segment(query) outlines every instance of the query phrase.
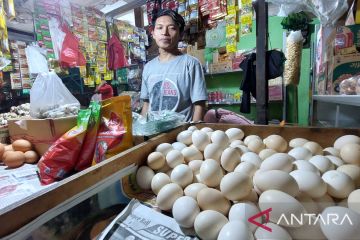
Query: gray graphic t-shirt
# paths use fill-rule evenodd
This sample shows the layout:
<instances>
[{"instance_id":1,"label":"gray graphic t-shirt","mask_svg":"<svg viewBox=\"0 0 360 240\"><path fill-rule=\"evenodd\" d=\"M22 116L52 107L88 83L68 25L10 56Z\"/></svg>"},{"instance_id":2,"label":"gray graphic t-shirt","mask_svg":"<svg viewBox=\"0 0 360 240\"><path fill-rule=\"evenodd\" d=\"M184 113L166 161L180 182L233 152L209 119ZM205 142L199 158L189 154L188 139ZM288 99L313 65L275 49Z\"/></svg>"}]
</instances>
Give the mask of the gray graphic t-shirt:
<instances>
[{"instance_id":1,"label":"gray graphic t-shirt","mask_svg":"<svg viewBox=\"0 0 360 240\"><path fill-rule=\"evenodd\" d=\"M145 65L142 78L141 99L149 100L150 106L149 111L155 111L168 110L178 112L183 114L186 116L185 121L192 121L193 107L193 103L198 101L207 100L207 96L206 85L202 68L200 62L195 58L186 54L176 57L166 62L160 62L158 57L152 60Z\"/></svg>"}]
</instances>

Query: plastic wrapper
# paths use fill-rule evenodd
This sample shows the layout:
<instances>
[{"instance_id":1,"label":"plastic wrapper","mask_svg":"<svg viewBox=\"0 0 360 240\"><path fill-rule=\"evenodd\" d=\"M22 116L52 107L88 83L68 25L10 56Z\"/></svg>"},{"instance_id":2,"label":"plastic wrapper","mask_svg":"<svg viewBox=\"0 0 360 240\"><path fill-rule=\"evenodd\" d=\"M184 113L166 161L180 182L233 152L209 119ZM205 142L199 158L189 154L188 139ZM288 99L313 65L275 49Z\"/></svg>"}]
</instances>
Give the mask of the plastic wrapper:
<instances>
[{"instance_id":1,"label":"plastic wrapper","mask_svg":"<svg viewBox=\"0 0 360 240\"><path fill-rule=\"evenodd\" d=\"M38 166L41 183L46 185L65 178L73 171L79 155L88 126L91 111L90 109L80 110L77 120L77 125L66 133L55 142L42 157L39 161Z\"/></svg>"},{"instance_id":2,"label":"plastic wrapper","mask_svg":"<svg viewBox=\"0 0 360 240\"><path fill-rule=\"evenodd\" d=\"M138 136L148 136L166 131L174 128L183 124L185 117L184 115L171 111L153 111L148 113L146 117L136 113L133 113L133 135Z\"/></svg>"},{"instance_id":3,"label":"plastic wrapper","mask_svg":"<svg viewBox=\"0 0 360 240\"><path fill-rule=\"evenodd\" d=\"M277 16L285 17L292 13L296 13L302 11L310 12L314 14L320 21L323 26L334 25L337 21L343 14L347 12L349 6L348 5L347 0L267 0L267 1L275 4L280 6L280 10Z\"/></svg>"},{"instance_id":4,"label":"plastic wrapper","mask_svg":"<svg viewBox=\"0 0 360 240\"><path fill-rule=\"evenodd\" d=\"M101 110L102 114L101 124L96 138L95 150L92 165L99 163L133 146L132 133L131 103L130 96L118 96L102 101L102 106Z\"/></svg>"},{"instance_id":5,"label":"plastic wrapper","mask_svg":"<svg viewBox=\"0 0 360 240\"><path fill-rule=\"evenodd\" d=\"M303 42L303 38L301 32L302 31L292 31L287 38L286 45L286 59L284 73L284 81L286 85L291 85L289 84L298 85L300 76L301 64L301 58Z\"/></svg>"},{"instance_id":6,"label":"plastic wrapper","mask_svg":"<svg viewBox=\"0 0 360 240\"><path fill-rule=\"evenodd\" d=\"M27 46L25 50L26 54L26 57L29 68L29 71L31 74L36 73L34 74L44 72L46 73L49 72L48 65L45 55L46 55L46 51L43 49L37 46Z\"/></svg>"},{"instance_id":7,"label":"plastic wrapper","mask_svg":"<svg viewBox=\"0 0 360 240\"><path fill-rule=\"evenodd\" d=\"M39 73L30 91L30 113L31 117L36 118L56 118L60 117L73 116L77 114L80 108L80 103L71 93L66 87L63 83L61 79L53 72L46 73Z\"/></svg>"},{"instance_id":8,"label":"plastic wrapper","mask_svg":"<svg viewBox=\"0 0 360 240\"><path fill-rule=\"evenodd\" d=\"M341 95L360 95L360 75L359 75L343 80L339 85L339 91Z\"/></svg>"}]
</instances>

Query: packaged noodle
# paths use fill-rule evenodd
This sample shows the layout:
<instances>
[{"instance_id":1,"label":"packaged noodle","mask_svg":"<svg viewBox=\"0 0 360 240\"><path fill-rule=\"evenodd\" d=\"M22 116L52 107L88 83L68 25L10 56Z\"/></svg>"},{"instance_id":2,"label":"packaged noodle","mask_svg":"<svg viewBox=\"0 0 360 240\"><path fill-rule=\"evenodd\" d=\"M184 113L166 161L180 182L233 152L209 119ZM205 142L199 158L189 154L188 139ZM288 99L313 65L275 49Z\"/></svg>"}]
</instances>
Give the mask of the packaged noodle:
<instances>
[{"instance_id":1,"label":"packaged noodle","mask_svg":"<svg viewBox=\"0 0 360 240\"><path fill-rule=\"evenodd\" d=\"M91 109L91 113L88 126L88 130L86 134L84 142L82 146L81 151L79 155L77 165L76 163L75 169L76 171L80 171L87 168L91 166L92 161L94 154L95 149L96 139L98 133L101 117L101 103L97 101L92 101L90 104L89 108Z\"/></svg>"},{"instance_id":2,"label":"packaged noodle","mask_svg":"<svg viewBox=\"0 0 360 240\"><path fill-rule=\"evenodd\" d=\"M76 164L87 129L91 111L90 109L85 109L79 111L77 119L77 125L66 133L55 142L42 157L39 162L38 165L41 183L44 184L49 184L55 181L63 179L67 176L73 171Z\"/></svg>"},{"instance_id":3,"label":"packaged noodle","mask_svg":"<svg viewBox=\"0 0 360 240\"><path fill-rule=\"evenodd\" d=\"M118 96L102 101L102 110L101 108L102 115L100 128L96 140L95 151L92 166L123 151L133 146L132 135L132 121L131 100L130 96Z\"/></svg>"}]
</instances>

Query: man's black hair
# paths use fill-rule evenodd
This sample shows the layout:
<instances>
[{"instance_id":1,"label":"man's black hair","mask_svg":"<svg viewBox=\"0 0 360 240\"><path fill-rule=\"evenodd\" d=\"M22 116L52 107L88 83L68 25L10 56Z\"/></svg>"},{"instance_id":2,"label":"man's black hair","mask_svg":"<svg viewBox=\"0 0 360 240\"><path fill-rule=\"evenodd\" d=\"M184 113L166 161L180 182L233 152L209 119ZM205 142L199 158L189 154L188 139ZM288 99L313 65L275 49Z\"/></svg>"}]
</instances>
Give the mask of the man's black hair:
<instances>
[{"instance_id":1,"label":"man's black hair","mask_svg":"<svg viewBox=\"0 0 360 240\"><path fill-rule=\"evenodd\" d=\"M174 22L178 25L181 34L182 33L183 33L185 25L185 23L184 19L181 15L174 11L169 9L162 9L158 11L157 14L155 14L152 20L152 23L154 27L157 19L158 18L162 16L167 16L171 17Z\"/></svg>"}]
</instances>

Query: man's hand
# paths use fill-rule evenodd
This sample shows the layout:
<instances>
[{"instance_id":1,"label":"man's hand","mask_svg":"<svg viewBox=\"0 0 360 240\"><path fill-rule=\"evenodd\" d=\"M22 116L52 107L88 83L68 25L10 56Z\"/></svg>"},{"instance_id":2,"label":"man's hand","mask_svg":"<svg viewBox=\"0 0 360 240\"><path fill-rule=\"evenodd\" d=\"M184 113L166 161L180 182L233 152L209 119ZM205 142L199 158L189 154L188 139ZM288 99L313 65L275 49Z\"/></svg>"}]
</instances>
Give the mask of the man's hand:
<instances>
[{"instance_id":1,"label":"man's hand","mask_svg":"<svg viewBox=\"0 0 360 240\"><path fill-rule=\"evenodd\" d=\"M195 122L202 121L205 113L205 101L199 101L194 103L194 111L192 121Z\"/></svg>"}]
</instances>

